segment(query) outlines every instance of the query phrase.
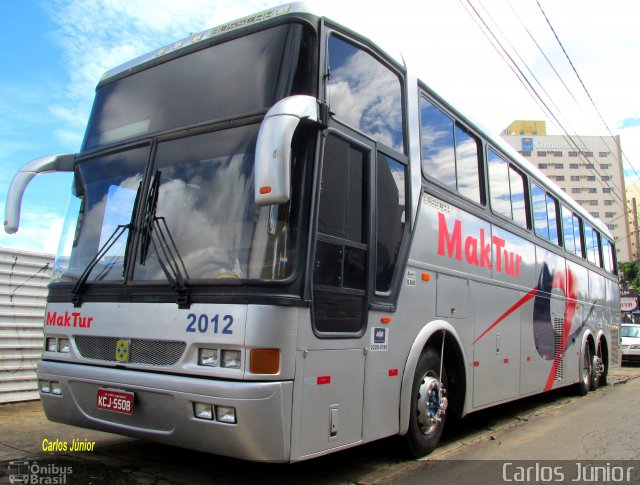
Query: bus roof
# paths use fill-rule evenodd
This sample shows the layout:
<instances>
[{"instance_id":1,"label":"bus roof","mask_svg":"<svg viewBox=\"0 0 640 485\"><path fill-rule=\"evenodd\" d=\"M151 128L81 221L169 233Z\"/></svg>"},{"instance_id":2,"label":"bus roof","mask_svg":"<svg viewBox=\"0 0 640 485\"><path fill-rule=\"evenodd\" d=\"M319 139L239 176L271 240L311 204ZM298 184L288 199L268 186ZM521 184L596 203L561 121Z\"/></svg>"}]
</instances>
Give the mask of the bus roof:
<instances>
[{"instance_id":1,"label":"bus roof","mask_svg":"<svg viewBox=\"0 0 640 485\"><path fill-rule=\"evenodd\" d=\"M202 31L133 59L105 72L101 79L101 84L143 64L187 48L232 31L291 13L309 13L321 16L303 2L293 2L272 8ZM433 94L459 117L468 123L486 139L510 157L523 169L552 191L554 195L572 210L596 228L609 239L613 241L612 234L603 222L594 217L535 166L522 156L506 142L498 137L490 135L488 130L479 123L462 114L461 110L456 109L450 102L443 99L429 88L429 91ZM397 62L401 59L400 63L405 64L402 56L395 56L385 51L385 54ZM372 42L366 39L372 46Z\"/></svg>"}]
</instances>

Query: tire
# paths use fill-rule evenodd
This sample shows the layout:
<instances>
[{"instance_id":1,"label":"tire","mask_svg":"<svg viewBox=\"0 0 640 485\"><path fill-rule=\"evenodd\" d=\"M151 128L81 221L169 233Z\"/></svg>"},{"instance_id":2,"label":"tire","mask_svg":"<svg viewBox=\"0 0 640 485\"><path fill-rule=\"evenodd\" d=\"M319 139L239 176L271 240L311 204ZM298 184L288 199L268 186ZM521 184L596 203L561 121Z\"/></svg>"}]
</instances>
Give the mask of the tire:
<instances>
[{"instance_id":1,"label":"tire","mask_svg":"<svg viewBox=\"0 0 640 485\"><path fill-rule=\"evenodd\" d=\"M608 365L604 361L604 354L602 350L602 340L598 342L597 353L597 357L600 368L597 385L599 387L603 387L607 385Z\"/></svg>"},{"instance_id":2,"label":"tire","mask_svg":"<svg viewBox=\"0 0 640 485\"><path fill-rule=\"evenodd\" d=\"M590 348L588 343L585 343L585 348L583 349L582 356L580 364L580 380L577 385L578 393L582 396L586 395L591 388L592 374L592 360Z\"/></svg>"},{"instance_id":3,"label":"tire","mask_svg":"<svg viewBox=\"0 0 640 485\"><path fill-rule=\"evenodd\" d=\"M433 414L425 414L426 400L421 402L421 393L430 390L438 391L438 375L440 371L440 356L434 348L428 348L421 355L417 365L413 381L409 428L405 437L408 450L410 455L417 458L428 454L437 447L445 424L447 403L446 392L448 383L446 369L442 366L442 378L444 402L435 403L430 409L442 410L441 420L437 420L437 424L430 418Z\"/></svg>"}]
</instances>

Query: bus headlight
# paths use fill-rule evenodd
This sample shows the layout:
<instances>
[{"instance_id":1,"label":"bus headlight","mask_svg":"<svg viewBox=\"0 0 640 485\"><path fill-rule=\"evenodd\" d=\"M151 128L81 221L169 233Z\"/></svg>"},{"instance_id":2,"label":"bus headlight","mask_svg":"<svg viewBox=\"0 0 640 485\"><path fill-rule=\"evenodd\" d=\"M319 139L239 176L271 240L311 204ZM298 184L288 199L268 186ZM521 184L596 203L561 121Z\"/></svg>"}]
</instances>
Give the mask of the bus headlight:
<instances>
[{"instance_id":1,"label":"bus headlight","mask_svg":"<svg viewBox=\"0 0 640 485\"><path fill-rule=\"evenodd\" d=\"M57 352L58 349L57 344L57 339L48 337L46 340L46 350L50 352Z\"/></svg>"},{"instance_id":2,"label":"bus headlight","mask_svg":"<svg viewBox=\"0 0 640 485\"><path fill-rule=\"evenodd\" d=\"M232 424L236 424L236 419L235 408L231 407L223 406L216 406L216 411L217 421L224 423Z\"/></svg>"},{"instance_id":3,"label":"bus headlight","mask_svg":"<svg viewBox=\"0 0 640 485\"><path fill-rule=\"evenodd\" d=\"M214 367L218 366L218 349L209 349L203 348L199 350L199 357L198 364L204 366L210 366Z\"/></svg>"},{"instance_id":4,"label":"bus headlight","mask_svg":"<svg viewBox=\"0 0 640 485\"><path fill-rule=\"evenodd\" d=\"M50 393L51 391L51 382L49 381L40 380L39 383L39 389L41 393Z\"/></svg>"},{"instance_id":5,"label":"bus headlight","mask_svg":"<svg viewBox=\"0 0 640 485\"><path fill-rule=\"evenodd\" d=\"M62 338L58 339L58 351L62 353L69 353L70 351L70 343L68 338Z\"/></svg>"},{"instance_id":6,"label":"bus headlight","mask_svg":"<svg viewBox=\"0 0 640 485\"><path fill-rule=\"evenodd\" d=\"M214 420L213 411L213 407L211 404L203 403L199 403L195 402L194 405L194 414L196 418L208 420Z\"/></svg>"},{"instance_id":7,"label":"bus headlight","mask_svg":"<svg viewBox=\"0 0 640 485\"><path fill-rule=\"evenodd\" d=\"M238 350L222 350L222 354L221 363L222 367L227 368L239 369L241 362L241 352Z\"/></svg>"}]
</instances>

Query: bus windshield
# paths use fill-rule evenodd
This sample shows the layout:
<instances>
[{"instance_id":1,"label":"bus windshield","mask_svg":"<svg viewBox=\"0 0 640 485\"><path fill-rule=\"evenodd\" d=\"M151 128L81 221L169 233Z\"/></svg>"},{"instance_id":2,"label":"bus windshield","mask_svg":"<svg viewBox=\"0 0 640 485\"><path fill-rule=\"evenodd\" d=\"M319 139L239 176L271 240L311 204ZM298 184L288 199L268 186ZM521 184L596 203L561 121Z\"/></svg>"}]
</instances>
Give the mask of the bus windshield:
<instances>
[{"instance_id":1,"label":"bus windshield","mask_svg":"<svg viewBox=\"0 0 640 485\"><path fill-rule=\"evenodd\" d=\"M267 207L256 207L253 191L255 145L260 124L253 120L216 124L217 120L228 120L262 112L284 96L310 93L312 70L308 69L310 43L301 25L292 24L278 26L189 54L99 87L84 144L84 151L104 145L113 147L80 159L76 167L74 190L55 265L54 281L71 282L79 281L121 283L126 280L171 285L176 267L187 282L239 280L276 281L292 276L295 257L302 165L306 150L302 145L292 151L292 197L290 203ZM205 122L211 125L194 132L183 127ZM159 139L153 133L175 132ZM132 147L131 138L138 140Z\"/></svg>"},{"instance_id":2,"label":"bus windshield","mask_svg":"<svg viewBox=\"0 0 640 485\"><path fill-rule=\"evenodd\" d=\"M285 24L219 44L176 58L98 87L82 150L86 151L120 141L183 127L265 111L278 100L292 94L309 94L309 85L312 72L309 61L313 58L309 31L298 24Z\"/></svg>"}]
</instances>

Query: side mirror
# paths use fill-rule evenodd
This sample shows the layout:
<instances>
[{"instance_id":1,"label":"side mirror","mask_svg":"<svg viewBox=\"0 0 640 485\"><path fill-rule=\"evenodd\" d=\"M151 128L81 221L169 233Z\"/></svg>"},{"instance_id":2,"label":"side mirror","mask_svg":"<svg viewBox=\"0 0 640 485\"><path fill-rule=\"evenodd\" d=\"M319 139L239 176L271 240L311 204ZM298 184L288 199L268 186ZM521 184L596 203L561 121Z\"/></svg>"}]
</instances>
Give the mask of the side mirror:
<instances>
[{"instance_id":1,"label":"side mirror","mask_svg":"<svg viewBox=\"0 0 640 485\"><path fill-rule=\"evenodd\" d=\"M50 155L33 160L22 167L14 177L9 188L5 209L5 213L4 228L6 233L12 234L17 232L19 225L20 214L22 198L25 190L28 185L33 178L40 173L53 172L72 172L74 168L75 155L71 154L64 154L60 155Z\"/></svg>"},{"instance_id":2,"label":"side mirror","mask_svg":"<svg viewBox=\"0 0 640 485\"><path fill-rule=\"evenodd\" d=\"M316 123L320 122L318 101L313 97L305 95L295 95L281 100L269 109L262 123L258 134L255 157L254 186L255 206L266 206L285 203L290 200L291 154L291 144L294 133L299 123L305 119Z\"/></svg>"}]
</instances>

